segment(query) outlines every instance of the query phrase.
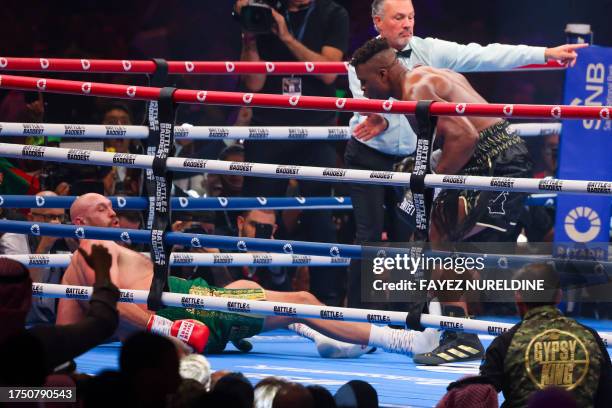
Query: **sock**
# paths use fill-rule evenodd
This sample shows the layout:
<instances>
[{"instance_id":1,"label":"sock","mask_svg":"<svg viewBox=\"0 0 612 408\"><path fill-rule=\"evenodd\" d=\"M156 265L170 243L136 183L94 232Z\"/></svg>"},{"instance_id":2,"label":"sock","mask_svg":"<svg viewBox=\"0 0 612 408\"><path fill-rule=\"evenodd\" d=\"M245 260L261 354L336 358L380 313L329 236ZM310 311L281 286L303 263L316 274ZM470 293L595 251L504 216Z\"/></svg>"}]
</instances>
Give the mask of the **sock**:
<instances>
[{"instance_id":1,"label":"sock","mask_svg":"<svg viewBox=\"0 0 612 408\"><path fill-rule=\"evenodd\" d=\"M326 358L353 358L361 356L371 349L368 347L356 344L348 343L333 339L325 335L320 333L304 324L299 323L289 324L288 328L301 336L312 340L316 345L320 356Z\"/></svg>"},{"instance_id":2,"label":"sock","mask_svg":"<svg viewBox=\"0 0 612 408\"><path fill-rule=\"evenodd\" d=\"M420 354L432 351L438 346L440 337L438 329L428 328L422 332L410 330L395 329L385 326L380 326L372 325L368 345L381 348L388 352L404 354L411 356L415 354ZM440 315L442 311L440 304L437 300L432 300L429 305L429 314Z\"/></svg>"},{"instance_id":3,"label":"sock","mask_svg":"<svg viewBox=\"0 0 612 408\"><path fill-rule=\"evenodd\" d=\"M288 329L292 330L297 334L303 337L311 340L316 342L316 336L322 336L322 334L316 331L308 326L304 324L298 323L293 323L288 326Z\"/></svg>"},{"instance_id":4,"label":"sock","mask_svg":"<svg viewBox=\"0 0 612 408\"><path fill-rule=\"evenodd\" d=\"M318 344L319 343L324 341L335 345L340 348L343 347L351 347L355 346L355 344L343 342L329 337L315 330L304 324L299 323L289 324L288 328L296 333L301 336L309 339Z\"/></svg>"},{"instance_id":5,"label":"sock","mask_svg":"<svg viewBox=\"0 0 612 408\"><path fill-rule=\"evenodd\" d=\"M440 342L440 329L432 328L428 328L421 332L416 332L415 338L413 344L413 354L419 354L426 353L431 351L438 347ZM428 309L428 313L434 315L442 315L442 309L441 305L437 299L434 299L429 302Z\"/></svg>"}]
</instances>

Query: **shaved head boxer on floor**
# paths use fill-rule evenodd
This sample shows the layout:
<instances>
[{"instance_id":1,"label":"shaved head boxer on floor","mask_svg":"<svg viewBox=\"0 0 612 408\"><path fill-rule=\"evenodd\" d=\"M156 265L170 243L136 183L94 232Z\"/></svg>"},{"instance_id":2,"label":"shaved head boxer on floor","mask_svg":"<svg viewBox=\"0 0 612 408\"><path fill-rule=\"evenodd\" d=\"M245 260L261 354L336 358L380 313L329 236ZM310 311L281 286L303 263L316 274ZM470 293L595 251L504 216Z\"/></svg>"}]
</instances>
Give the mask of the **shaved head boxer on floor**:
<instances>
[{"instance_id":1,"label":"shaved head boxer on floor","mask_svg":"<svg viewBox=\"0 0 612 408\"><path fill-rule=\"evenodd\" d=\"M393 329L365 323L355 323L277 316L263 318L223 312L168 307L154 313L141 304L120 303L118 307L120 314L120 325L117 334L121 340L134 331L145 329L177 338L177 333L186 329L191 334L180 339L199 352L212 353L222 352L228 342L238 343L242 340L262 332L287 327L316 342L320 355L327 357L356 357L366 352L369 348L364 346L380 347L388 351L411 355L433 349L439 344L437 330L428 329L423 332ZM265 290L254 281L238 280L222 288L211 287L203 279L187 280L169 277L169 286L171 292L306 304L322 304L309 292L278 292ZM110 275L113 282L121 289L149 290L153 275L153 264L147 257L110 241L80 240L80 247L89 253L93 244L105 245L112 256ZM118 221L110 200L100 194L90 193L77 198L70 209L72 222L76 225L103 227L118 227ZM75 252L61 284L92 286L94 282L94 273L79 253ZM57 324L67 324L81 319L87 306L86 302L70 299L60 299Z\"/></svg>"}]
</instances>

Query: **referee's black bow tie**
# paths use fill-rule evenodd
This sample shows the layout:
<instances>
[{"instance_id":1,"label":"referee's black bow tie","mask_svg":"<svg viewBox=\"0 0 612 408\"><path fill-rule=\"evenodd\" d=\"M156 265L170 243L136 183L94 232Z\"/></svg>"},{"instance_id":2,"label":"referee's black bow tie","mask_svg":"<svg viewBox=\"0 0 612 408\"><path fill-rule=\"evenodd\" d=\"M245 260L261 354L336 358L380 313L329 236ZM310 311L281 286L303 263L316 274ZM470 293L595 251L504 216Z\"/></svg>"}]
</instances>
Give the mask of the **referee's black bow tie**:
<instances>
[{"instance_id":1,"label":"referee's black bow tie","mask_svg":"<svg viewBox=\"0 0 612 408\"><path fill-rule=\"evenodd\" d=\"M400 58L410 58L412 51L412 49L405 49L407 50L398 51L397 53L397 57Z\"/></svg>"}]
</instances>

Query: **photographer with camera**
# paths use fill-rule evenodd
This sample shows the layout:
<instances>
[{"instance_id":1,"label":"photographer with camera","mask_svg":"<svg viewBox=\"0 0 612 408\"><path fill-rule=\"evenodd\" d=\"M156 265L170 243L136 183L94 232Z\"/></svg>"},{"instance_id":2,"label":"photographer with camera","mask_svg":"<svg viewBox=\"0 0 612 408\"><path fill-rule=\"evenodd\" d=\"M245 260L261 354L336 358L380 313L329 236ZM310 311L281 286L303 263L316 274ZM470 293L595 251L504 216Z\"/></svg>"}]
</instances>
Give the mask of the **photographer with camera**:
<instances>
[{"instance_id":1,"label":"photographer with camera","mask_svg":"<svg viewBox=\"0 0 612 408\"><path fill-rule=\"evenodd\" d=\"M173 232L178 232L196 234L211 235L215 233L215 216L214 212L208 211L183 211L179 212L175 212L173 223L171 228ZM225 266L184 266L172 268L172 275L185 279L192 279L201 278L212 284L223 286L227 285L235 281ZM186 247L174 245L172 252L182 252L205 253L216 254L220 253L219 249L213 248L205 248Z\"/></svg>"},{"instance_id":2,"label":"photographer with camera","mask_svg":"<svg viewBox=\"0 0 612 408\"><path fill-rule=\"evenodd\" d=\"M260 0L237 0L234 10L243 30L241 61L342 61L348 47L349 19L347 11L332 0L288 0L284 1ZM245 142L245 161L252 162L330 167L336 167L336 154L334 142L293 141ZM244 84L249 92L292 95L335 96L335 75L306 75L268 76L260 74L243 76ZM327 111L304 111L281 109L253 108L251 126L336 126L336 113ZM326 304L339 305L344 295L344 272L335 267L328 270L316 272L311 278L311 291ZM301 239L320 242L336 242L336 236L331 211L310 211L302 216L301 225L303 229ZM269 197L286 195L288 180L246 177L244 182L243 195L248 196L258 196ZM331 185L327 183L299 181L300 196L331 196Z\"/></svg>"}]
</instances>

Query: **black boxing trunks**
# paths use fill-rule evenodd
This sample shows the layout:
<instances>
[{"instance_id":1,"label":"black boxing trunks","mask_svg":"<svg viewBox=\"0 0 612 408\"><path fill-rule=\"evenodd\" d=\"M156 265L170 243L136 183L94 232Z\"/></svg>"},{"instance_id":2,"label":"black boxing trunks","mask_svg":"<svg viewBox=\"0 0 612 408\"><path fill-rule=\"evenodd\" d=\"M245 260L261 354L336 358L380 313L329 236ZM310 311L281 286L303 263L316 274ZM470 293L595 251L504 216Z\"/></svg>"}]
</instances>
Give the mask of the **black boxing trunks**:
<instances>
[{"instance_id":1,"label":"black boxing trunks","mask_svg":"<svg viewBox=\"0 0 612 408\"><path fill-rule=\"evenodd\" d=\"M491 191L442 189L434 201L432 220L450 241L496 242L516 241L516 224L528 194L501 190L512 187L513 183L509 178L532 178L532 160L524 142L509 126L508 121L502 121L480 132L474 155L458 174L460 175L497 177L491 184L499 188L499 191ZM466 215L463 223L457 224L457 211L459 200L464 202ZM482 231L469 237L465 236L475 227L483 227Z\"/></svg>"}]
</instances>

